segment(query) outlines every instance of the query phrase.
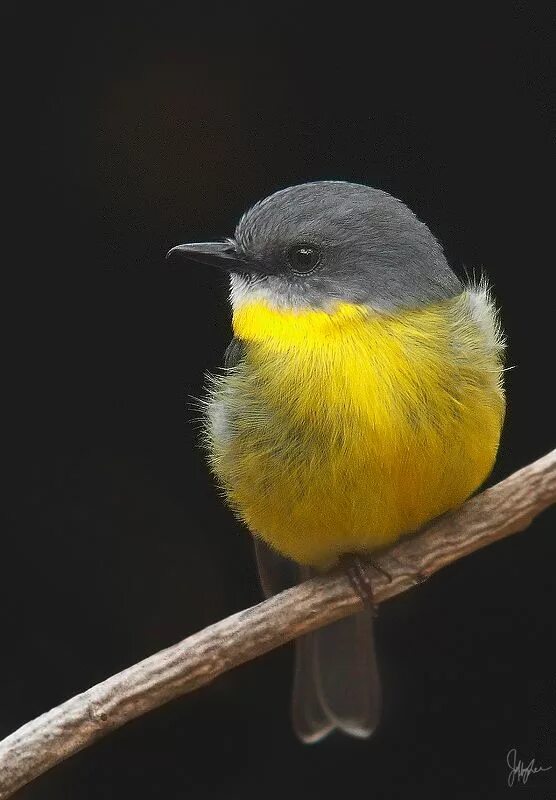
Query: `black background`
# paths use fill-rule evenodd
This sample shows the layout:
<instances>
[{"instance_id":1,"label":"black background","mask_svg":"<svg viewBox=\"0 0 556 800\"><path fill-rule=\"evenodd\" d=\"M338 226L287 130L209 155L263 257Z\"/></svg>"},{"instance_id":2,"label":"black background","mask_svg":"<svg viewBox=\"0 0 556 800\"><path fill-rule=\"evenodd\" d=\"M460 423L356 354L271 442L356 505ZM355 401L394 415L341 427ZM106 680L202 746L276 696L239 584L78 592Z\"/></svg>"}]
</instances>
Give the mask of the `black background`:
<instances>
[{"instance_id":1,"label":"black background","mask_svg":"<svg viewBox=\"0 0 556 800\"><path fill-rule=\"evenodd\" d=\"M1 557L0 736L125 666L259 600L249 538L219 499L196 443L194 399L202 394L203 373L220 365L231 327L224 280L197 266L163 262L172 244L231 235L239 214L254 201L285 185L325 177L373 184L402 198L439 236L456 271L484 269L492 280L509 338L508 415L494 482L554 447L553 401L554 261L548 114L551 34L550 17L518 3L478 13L408 11L396 6L390 16L321 7L318 17L288 6L235 9L140 3L128 8L97 3L70 7L22 5L4 13L13 52L8 53L5 126L13 135L4 151L4 381L7 467ZM334 737L313 748L296 743L289 726L292 648L284 648L219 678L214 684L138 720L46 774L20 794L28 800L75 798L365 797L549 797L556 787L556 684L554 655L554 515L548 512L524 532L461 561L419 588L383 605L377 625L385 696L384 721L375 736L365 743ZM511 748L554 771L532 776L526 788L507 789L506 752Z\"/></svg>"}]
</instances>

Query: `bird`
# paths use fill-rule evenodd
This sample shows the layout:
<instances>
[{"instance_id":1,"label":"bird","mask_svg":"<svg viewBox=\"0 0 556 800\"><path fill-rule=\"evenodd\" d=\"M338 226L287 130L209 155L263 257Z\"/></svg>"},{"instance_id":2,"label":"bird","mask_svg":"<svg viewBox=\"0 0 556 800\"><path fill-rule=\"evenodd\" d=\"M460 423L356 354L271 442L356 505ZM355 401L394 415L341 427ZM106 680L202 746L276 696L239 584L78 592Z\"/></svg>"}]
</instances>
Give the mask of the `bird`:
<instances>
[{"instance_id":1,"label":"bird","mask_svg":"<svg viewBox=\"0 0 556 800\"><path fill-rule=\"evenodd\" d=\"M403 536L410 536L435 517L459 506L483 484L494 466L505 414L504 371L505 338L488 279L462 281L449 266L438 238L402 201L380 189L347 181L321 180L281 189L255 204L240 218L232 239L179 245L168 252L225 271L229 277L233 337L225 353L223 370L210 376L203 404L203 438L209 465L231 509L253 535L261 584L266 597L313 575L324 573L343 563L359 564ZM372 603L366 603L362 611L298 639L296 646L292 707L294 729L303 743L317 742L334 730L362 739L372 735L381 717L381 686L374 641Z\"/></svg>"}]
</instances>

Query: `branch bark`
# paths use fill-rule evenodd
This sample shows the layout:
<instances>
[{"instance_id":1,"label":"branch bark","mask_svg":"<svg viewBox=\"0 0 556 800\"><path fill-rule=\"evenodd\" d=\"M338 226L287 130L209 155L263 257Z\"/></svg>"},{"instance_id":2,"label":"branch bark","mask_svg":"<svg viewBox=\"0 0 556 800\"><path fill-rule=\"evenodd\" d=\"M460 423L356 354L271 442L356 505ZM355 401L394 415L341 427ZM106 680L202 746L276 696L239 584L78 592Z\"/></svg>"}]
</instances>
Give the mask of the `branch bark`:
<instances>
[{"instance_id":1,"label":"branch bark","mask_svg":"<svg viewBox=\"0 0 556 800\"><path fill-rule=\"evenodd\" d=\"M344 574L337 572L305 582L249 609L240 612L205 629L109 678L23 726L0 742L0 799L5 800L17 790L55 765L113 730L163 704L214 680L218 675L319 627L355 612L361 603ZM405 539L376 557L375 563L393 578L390 582L384 575L369 566L376 602L382 602L410 588L452 562L489 544L526 528L537 515L556 501L556 454L555 450L467 502L461 508L438 519L417 534Z\"/></svg>"}]
</instances>

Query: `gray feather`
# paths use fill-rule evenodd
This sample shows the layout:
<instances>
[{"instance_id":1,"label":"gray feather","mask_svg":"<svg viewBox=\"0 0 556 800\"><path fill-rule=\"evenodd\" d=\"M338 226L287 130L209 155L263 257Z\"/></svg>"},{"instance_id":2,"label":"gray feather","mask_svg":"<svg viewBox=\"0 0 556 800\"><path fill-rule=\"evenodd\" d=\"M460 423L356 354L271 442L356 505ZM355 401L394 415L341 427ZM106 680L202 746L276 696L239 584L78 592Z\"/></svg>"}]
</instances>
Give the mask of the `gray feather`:
<instances>
[{"instance_id":1,"label":"gray feather","mask_svg":"<svg viewBox=\"0 0 556 800\"><path fill-rule=\"evenodd\" d=\"M292 701L292 715L295 732L304 743L313 743L319 741L335 729L358 738L369 737L378 724L381 704L380 683L374 645L372 608L367 608L359 613L299 638L296 642L295 665ZM309 568L300 568L270 548L261 539L255 538L255 548L259 577L265 597L269 597L315 574Z\"/></svg>"},{"instance_id":2,"label":"gray feather","mask_svg":"<svg viewBox=\"0 0 556 800\"><path fill-rule=\"evenodd\" d=\"M245 356L245 346L241 339L234 337L231 341L226 349L224 356L224 366L227 368L232 368L238 365Z\"/></svg>"}]
</instances>

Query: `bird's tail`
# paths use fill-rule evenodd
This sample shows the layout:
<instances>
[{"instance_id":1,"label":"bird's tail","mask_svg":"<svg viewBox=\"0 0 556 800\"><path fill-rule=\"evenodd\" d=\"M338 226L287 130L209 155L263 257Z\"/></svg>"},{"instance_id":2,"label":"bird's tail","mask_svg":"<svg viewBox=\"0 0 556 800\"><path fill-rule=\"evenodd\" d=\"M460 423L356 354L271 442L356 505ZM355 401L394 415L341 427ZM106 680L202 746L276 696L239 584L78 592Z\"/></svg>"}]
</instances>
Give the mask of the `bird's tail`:
<instances>
[{"instance_id":1,"label":"bird's tail","mask_svg":"<svg viewBox=\"0 0 556 800\"><path fill-rule=\"evenodd\" d=\"M334 729L359 738L369 737L377 726L380 714L381 700L380 684L374 644L373 625L373 610L369 608L297 639L292 707L293 722L296 733L304 743L318 742ZM295 581L294 565L281 557L258 540L256 544L257 558L261 583L267 597L310 575L304 568Z\"/></svg>"}]
</instances>

